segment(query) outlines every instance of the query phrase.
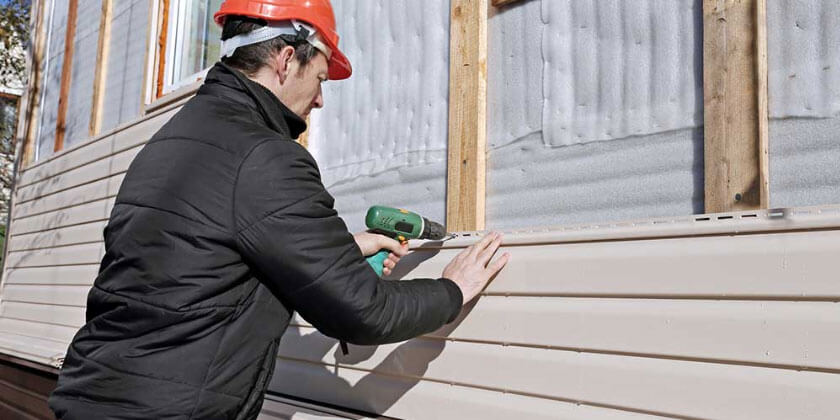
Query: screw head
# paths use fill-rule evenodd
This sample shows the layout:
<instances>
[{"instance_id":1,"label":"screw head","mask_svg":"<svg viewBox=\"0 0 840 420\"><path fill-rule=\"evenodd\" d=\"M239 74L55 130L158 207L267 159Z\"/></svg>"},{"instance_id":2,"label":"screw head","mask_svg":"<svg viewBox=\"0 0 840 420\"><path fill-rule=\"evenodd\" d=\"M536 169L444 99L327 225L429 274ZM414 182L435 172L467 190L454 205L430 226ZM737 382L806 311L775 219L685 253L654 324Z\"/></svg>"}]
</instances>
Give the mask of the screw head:
<instances>
[{"instance_id":1,"label":"screw head","mask_svg":"<svg viewBox=\"0 0 840 420\"><path fill-rule=\"evenodd\" d=\"M736 193L735 197L735 201L738 202L740 202L742 199L743 198L741 193Z\"/></svg>"}]
</instances>

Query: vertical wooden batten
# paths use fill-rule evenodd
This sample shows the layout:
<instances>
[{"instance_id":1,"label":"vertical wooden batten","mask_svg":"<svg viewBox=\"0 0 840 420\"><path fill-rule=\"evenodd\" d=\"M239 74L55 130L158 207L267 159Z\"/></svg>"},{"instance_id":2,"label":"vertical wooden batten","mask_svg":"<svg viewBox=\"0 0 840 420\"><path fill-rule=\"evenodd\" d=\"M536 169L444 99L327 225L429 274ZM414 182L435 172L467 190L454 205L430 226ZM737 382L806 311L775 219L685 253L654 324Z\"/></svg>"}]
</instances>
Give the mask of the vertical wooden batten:
<instances>
[{"instance_id":1,"label":"vertical wooden batten","mask_svg":"<svg viewBox=\"0 0 840 420\"><path fill-rule=\"evenodd\" d=\"M31 7L34 12L32 18L34 22L31 33L34 47L30 53L27 65L27 72L28 78L26 90L22 96L19 106L20 111L18 115L17 132L17 165L18 170L30 164L34 159L37 126L40 116L40 105L41 91L43 84L41 78L41 67L46 47L46 15L45 1L37 0L32 3Z\"/></svg>"},{"instance_id":2,"label":"vertical wooden batten","mask_svg":"<svg viewBox=\"0 0 840 420\"><path fill-rule=\"evenodd\" d=\"M705 138L705 208L707 213L765 208L769 206L768 117L767 94L767 65L766 0L703 0L704 33L703 37Z\"/></svg>"},{"instance_id":3,"label":"vertical wooden batten","mask_svg":"<svg viewBox=\"0 0 840 420\"><path fill-rule=\"evenodd\" d=\"M112 15L112 0L102 0L102 5L99 32L98 31L97 64L94 80L92 105L89 132L91 137L95 136L101 131L105 86L107 77Z\"/></svg>"},{"instance_id":4,"label":"vertical wooden batten","mask_svg":"<svg viewBox=\"0 0 840 420\"><path fill-rule=\"evenodd\" d=\"M449 231L480 230L485 226L486 129L487 55L487 28L488 0L451 0L450 49L450 71L447 206L446 224Z\"/></svg>"},{"instance_id":5,"label":"vertical wooden batten","mask_svg":"<svg viewBox=\"0 0 840 420\"><path fill-rule=\"evenodd\" d=\"M762 190L760 201L760 208L765 209L770 207L769 198L770 194L769 179L769 83L768 60L767 22L767 0L756 0L756 31L757 37L756 41L757 57L756 65L758 78L757 82L758 90L758 122L760 183Z\"/></svg>"},{"instance_id":6,"label":"vertical wooden batten","mask_svg":"<svg viewBox=\"0 0 840 420\"><path fill-rule=\"evenodd\" d=\"M72 79L72 66L75 43L75 34L78 6L78 0L69 0L67 23L65 37L65 45L63 59L62 71L56 131L56 137L54 145L54 151L57 152L63 148L66 132L66 121L70 87Z\"/></svg>"},{"instance_id":7,"label":"vertical wooden batten","mask_svg":"<svg viewBox=\"0 0 840 420\"><path fill-rule=\"evenodd\" d=\"M156 99L162 96L165 82L165 63L167 42L168 26L170 4L170 0L161 0L160 8L162 12L159 17L158 26L160 29L158 40L157 72L155 82L155 94L153 99Z\"/></svg>"}]
</instances>

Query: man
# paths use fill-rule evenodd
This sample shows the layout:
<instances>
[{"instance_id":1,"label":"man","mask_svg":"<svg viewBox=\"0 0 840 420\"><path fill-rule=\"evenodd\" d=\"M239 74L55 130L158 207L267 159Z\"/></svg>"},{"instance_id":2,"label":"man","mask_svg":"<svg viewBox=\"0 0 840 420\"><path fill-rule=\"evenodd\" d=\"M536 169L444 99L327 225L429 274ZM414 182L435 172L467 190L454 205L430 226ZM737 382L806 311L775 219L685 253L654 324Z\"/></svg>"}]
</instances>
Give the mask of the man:
<instances>
[{"instance_id":1,"label":"man","mask_svg":"<svg viewBox=\"0 0 840 420\"><path fill-rule=\"evenodd\" d=\"M441 278L394 282L381 280L363 258L385 248L393 252L385 264L386 274L407 250L392 239L368 233L351 235L333 209L333 200L323 187L315 160L294 140L305 128L304 116L323 105L320 83L350 77L351 65L338 48L333 11L328 0L227 0L214 18L223 26L222 60L209 73L198 93L143 148L127 173L105 232L106 254L88 300L87 321L71 343L50 405L60 419L255 418L273 370L278 343L294 310L327 335L356 344L378 344L405 340L434 330L455 319L463 305L473 299L508 260L507 254L489 263L500 244L500 235L491 234L456 257L445 269Z\"/></svg>"}]
</instances>

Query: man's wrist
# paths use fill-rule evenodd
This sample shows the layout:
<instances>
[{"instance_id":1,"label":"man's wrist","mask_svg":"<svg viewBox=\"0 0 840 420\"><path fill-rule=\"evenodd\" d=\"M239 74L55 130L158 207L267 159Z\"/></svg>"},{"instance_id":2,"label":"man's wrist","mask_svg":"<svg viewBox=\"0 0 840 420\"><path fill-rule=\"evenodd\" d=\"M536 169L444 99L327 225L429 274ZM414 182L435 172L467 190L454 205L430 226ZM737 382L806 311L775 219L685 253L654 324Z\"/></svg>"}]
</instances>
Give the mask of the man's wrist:
<instances>
[{"instance_id":1,"label":"man's wrist","mask_svg":"<svg viewBox=\"0 0 840 420\"><path fill-rule=\"evenodd\" d=\"M455 282L447 278L440 278L439 281L443 283L448 294L450 303L452 310L446 322L446 323L450 323L456 319L460 313L464 298L460 288Z\"/></svg>"}]
</instances>

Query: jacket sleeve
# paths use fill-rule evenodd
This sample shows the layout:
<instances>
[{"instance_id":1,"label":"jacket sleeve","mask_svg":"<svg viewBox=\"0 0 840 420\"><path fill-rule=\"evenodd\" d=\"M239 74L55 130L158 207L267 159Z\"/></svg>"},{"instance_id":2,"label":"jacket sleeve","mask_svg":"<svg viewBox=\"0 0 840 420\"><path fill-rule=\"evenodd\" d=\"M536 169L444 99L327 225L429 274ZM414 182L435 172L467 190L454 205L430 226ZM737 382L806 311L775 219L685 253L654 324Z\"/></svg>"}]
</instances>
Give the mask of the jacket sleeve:
<instances>
[{"instance_id":1,"label":"jacket sleeve","mask_svg":"<svg viewBox=\"0 0 840 420\"><path fill-rule=\"evenodd\" d=\"M269 286L289 308L296 311L326 335L355 344L381 344L400 341L430 332L455 319L460 312L462 296L459 288L449 279L421 279L402 281L386 281L379 278L363 257L353 237L333 208L333 199L323 187L315 161L305 149L293 141L271 140L255 147L241 165L234 190L233 218L240 252L259 278Z\"/></svg>"}]
</instances>

